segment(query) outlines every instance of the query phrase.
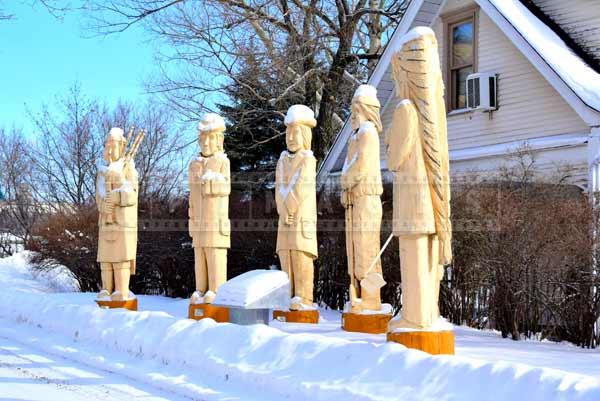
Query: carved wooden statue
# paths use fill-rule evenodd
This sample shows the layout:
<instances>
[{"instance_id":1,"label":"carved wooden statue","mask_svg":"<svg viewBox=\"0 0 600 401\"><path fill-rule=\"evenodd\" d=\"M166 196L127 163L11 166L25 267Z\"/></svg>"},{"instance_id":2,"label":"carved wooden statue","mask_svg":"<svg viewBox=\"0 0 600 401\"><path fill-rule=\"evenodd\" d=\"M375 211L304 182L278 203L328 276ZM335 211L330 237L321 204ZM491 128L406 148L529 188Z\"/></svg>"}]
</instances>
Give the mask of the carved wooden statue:
<instances>
[{"instance_id":1,"label":"carved wooden statue","mask_svg":"<svg viewBox=\"0 0 600 401\"><path fill-rule=\"evenodd\" d=\"M376 273L381 275L381 264L377 256L380 249L380 231L382 215L381 195L383 191L381 178L379 133L382 129L380 118L380 104L375 86L361 85L355 92L351 107L352 111L351 118L353 133L348 143L348 149L341 176L342 196L341 202L345 208L346 220L346 243L349 273L351 277L350 298L351 307L350 312L359 313L364 310L377 311L381 310L380 287L362 286L363 280L370 274Z\"/></svg>"},{"instance_id":2,"label":"carved wooden statue","mask_svg":"<svg viewBox=\"0 0 600 401\"><path fill-rule=\"evenodd\" d=\"M190 195L189 202L189 231L193 241L195 260L195 270L196 290L189 301L193 304L200 303L212 303L220 285L227 280L227 251L230 246L230 223L228 213L229 196L231 189L229 160L223 150L223 142L225 127L224 121L218 114L208 113L198 125L199 141L201 152L199 156L190 163L189 172Z\"/></svg>"},{"instance_id":3,"label":"carved wooden statue","mask_svg":"<svg viewBox=\"0 0 600 401\"><path fill-rule=\"evenodd\" d=\"M388 327L390 331L399 328L419 329L431 327L439 318L438 302L440 282L443 275L443 266L451 262L451 240L449 168L445 103L443 96L444 89L437 50L437 43L433 30L423 27L417 27L404 36L402 48L392 57L393 77L399 102L394 112L391 126L386 134L387 162L388 168L394 172L393 232L399 237L402 283L402 304L401 319L393 319Z\"/></svg>"},{"instance_id":4,"label":"carved wooden statue","mask_svg":"<svg viewBox=\"0 0 600 401\"><path fill-rule=\"evenodd\" d=\"M292 295L291 310L298 310L304 307L313 308L313 277L314 273L313 260L317 258L318 252L316 229L317 214L316 205L316 160L311 150L312 129L317 125L312 110L303 105L295 105L290 107L285 118L287 151L282 152L276 167L276 187L275 191L277 211L279 215L276 251L279 257L282 268L289 275Z\"/></svg>"},{"instance_id":5,"label":"carved wooden statue","mask_svg":"<svg viewBox=\"0 0 600 401\"><path fill-rule=\"evenodd\" d=\"M145 134L142 130L136 137L129 151L124 153L133 133L132 129L127 140L123 134L123 130L119 128L112 128L105 143L103 158L106 164L99 164L96 185L96 200L99 211L99 232L97 260L100 264L101 269L102 289L98 296L99 301L110 297L110 301L124 301L130 298L129 286L130 274L135 274L137 243L138 174L135 168L133 158Z\"/></svg>"}]
</instances>

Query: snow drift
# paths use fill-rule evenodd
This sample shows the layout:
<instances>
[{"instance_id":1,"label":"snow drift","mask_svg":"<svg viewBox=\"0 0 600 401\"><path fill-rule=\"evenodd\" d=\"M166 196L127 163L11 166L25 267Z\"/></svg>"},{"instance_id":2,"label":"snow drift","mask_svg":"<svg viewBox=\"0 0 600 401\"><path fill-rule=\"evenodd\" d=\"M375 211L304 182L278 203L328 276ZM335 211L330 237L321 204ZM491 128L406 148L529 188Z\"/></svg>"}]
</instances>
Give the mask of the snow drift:
<instances>
[{"instance_id":1,"label":"snow drift","mask_svg":"<svg viewBox=\"0 0 600 401\"><path fill-rule=\"evenodd\" d=\"M600 379L579 374L506 362L490 362L457 356L430 356L419 351L409 350L398 344L351 340L309 333L293 334L263 325L243 326L216 323L208 318L199 322L176 318L165 312L110 310L99 309L95 304L86 305L76 304L75 294L69 295L10 289L0 292L0 317L22 323L72 341L77 347L90 346L103 349L109 354L120 351L141 362L135 365L173 365L193 375L201 371L201 381L244 390L248 394L260 394L262 399L275 400L406 400L461 400L593 401L600 400ZM1 274L8 270L6 259L0 261L0 278L7 279L16 273ZM173 382L170 391L185 393L190 389ZM16 269L24 275L25 262ZM218 395L211 397L205 399L220 399Z\"/></svg>"},{"instance_id":2,"label":"snow drift","mask_svg":"<svg viewBox=\"0 0 600 401\"><path fill-rule=\"evenodd\" d=\"M157 360L165 364L182 364L193 370L199 369L216 379L226 377L233 384L275 396L274 399L307 400L463 400L570 400L600 400L600 381L590 377L549 369L500 362L492 363L459 357L445 356L434 357L393 344L379 344L330 338L314 334L289 334L267 326L239 326L231 324L219 324L207 319L197 322L185 319L177 319L163 312L144 312L134 313L118 310L104 310L94 306L66 305L39 294L20 294L10 291L0 294L0 315L78 340L85 339L115 350L124 351L141 358Z\"/></svg>"}]
</instances>

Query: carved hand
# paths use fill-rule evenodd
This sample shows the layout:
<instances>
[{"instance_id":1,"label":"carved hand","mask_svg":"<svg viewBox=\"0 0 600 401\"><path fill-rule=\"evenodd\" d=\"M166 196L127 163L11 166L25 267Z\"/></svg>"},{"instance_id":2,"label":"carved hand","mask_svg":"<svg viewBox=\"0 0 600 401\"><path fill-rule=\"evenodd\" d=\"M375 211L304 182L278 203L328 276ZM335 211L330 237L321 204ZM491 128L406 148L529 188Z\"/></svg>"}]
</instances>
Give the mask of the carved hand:
<instances>
[{"instance_id":1,"label":"carved hand","mask_svg":"<svg viewBox=\"0 0 600 401\"><path fill-rule=\"evenodd\" d=\"M295 223L295 215L293 214L288 214L286 217L286 224L291 225Z\"/></svg>"},{"instance_id":2,"label":"carved hand","mask_svg":"<svg viewBox=\"0 0 600 401\"><path fill-rule=\"evenodd\" d=\"M344 208L348 208L348 207L352 206L351 196L349 191L347 190L342 190L341 195L341 202Z\"/></svg>"}]
</instances>

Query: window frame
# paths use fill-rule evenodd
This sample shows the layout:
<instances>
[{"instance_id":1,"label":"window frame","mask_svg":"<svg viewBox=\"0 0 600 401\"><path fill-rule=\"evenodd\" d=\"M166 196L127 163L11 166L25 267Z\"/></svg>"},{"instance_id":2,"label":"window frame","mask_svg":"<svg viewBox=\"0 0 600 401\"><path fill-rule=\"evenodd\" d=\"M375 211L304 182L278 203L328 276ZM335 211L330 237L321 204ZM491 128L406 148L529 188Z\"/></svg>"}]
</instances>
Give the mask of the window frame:
<instances>
[{"instance_id":1,"label":"window frame","mask_svg":"<svg viewBox=\"0 0 600 401\"><path fill-rule=\"evenodd\" d=\"M475 5L446 13L441 16L444 29L444 53L445 57L444 80L446 84L445 98L446 100L446 108L448 113L463 110L463 108L458 108L455 103L456 95L456 87L453 72L472 65L472 73L478 72L478 43L479 25L478 16L479 6ZM473 63L459 66L453 66L452 41L452 29L456 26L471 21L473 24Z\"/></svg>"}]
</instances>

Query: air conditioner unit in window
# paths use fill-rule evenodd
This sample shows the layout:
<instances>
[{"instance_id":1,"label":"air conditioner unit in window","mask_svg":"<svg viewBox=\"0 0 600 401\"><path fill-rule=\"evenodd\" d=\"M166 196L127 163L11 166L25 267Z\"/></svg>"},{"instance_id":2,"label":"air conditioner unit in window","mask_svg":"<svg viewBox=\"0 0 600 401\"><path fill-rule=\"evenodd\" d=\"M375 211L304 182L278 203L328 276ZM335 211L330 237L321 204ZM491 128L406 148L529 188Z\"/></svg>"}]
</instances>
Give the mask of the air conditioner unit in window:
<instances>
[{"instance_id":1,"label":"air conditioner unit in window","mask_svg":"<svg viewBox=\"0 0 600 401\"><path fill-rule=\"evenodd\" d=\"M492 111L497 109L497 79L496 74L490 73L474 73L467 76L467 108L475 110L488 111Z\"/></svg>"}]
</instances>

